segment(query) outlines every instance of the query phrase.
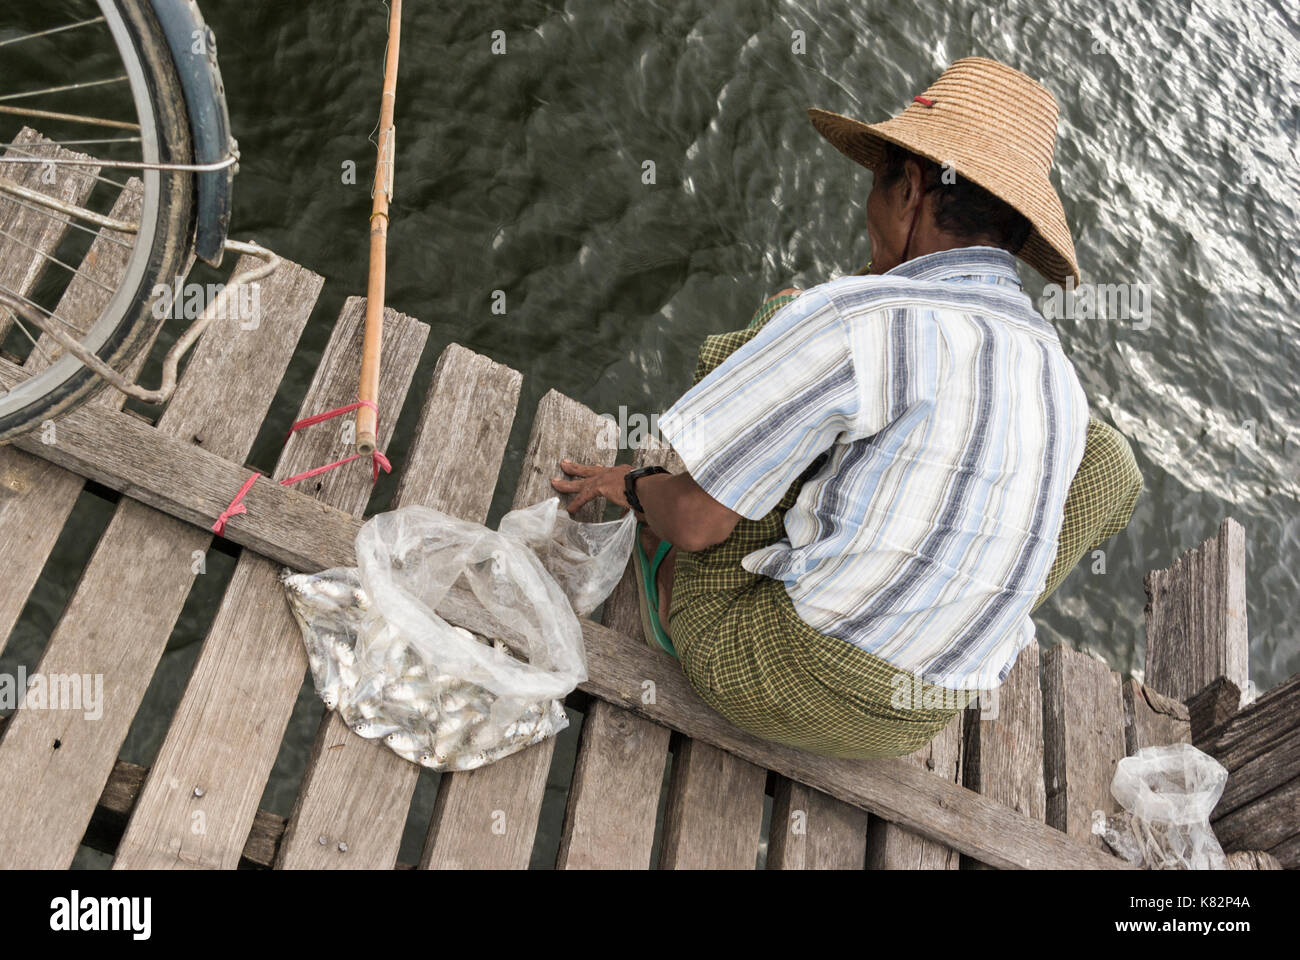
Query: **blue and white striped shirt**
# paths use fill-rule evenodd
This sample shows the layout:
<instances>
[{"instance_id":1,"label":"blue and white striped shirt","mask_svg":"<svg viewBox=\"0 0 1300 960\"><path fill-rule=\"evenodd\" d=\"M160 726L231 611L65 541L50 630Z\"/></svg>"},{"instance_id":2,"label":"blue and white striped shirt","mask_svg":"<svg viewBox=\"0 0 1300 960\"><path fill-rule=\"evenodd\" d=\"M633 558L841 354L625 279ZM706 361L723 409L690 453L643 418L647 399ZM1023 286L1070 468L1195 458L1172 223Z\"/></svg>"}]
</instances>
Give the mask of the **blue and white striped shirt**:
<instances>
[{"instance_id":1,"label":"blue and white striped shirt","mask_svg":"<svg viewBox=\"0 0 1300 960\"><path fill-rule=\"evenodd\" d=\"M775 314L755 337L725 360L660 418L659 427L701 487L719 502L751 520L764 516L823 451L829 455L785 515L786 538L743 558L745 569L782 580L799 616L814 629L853 644L928 682L952 689L991 689L1001 684L1035 631L1030 613L1054 558L1067 492L1083 454L1088 414L1086 397L1053 329L1023 294L1011 253L981 245L934 253L907 262L883 275L846 277L810 289Z\"/></svg>"}]
</instances>

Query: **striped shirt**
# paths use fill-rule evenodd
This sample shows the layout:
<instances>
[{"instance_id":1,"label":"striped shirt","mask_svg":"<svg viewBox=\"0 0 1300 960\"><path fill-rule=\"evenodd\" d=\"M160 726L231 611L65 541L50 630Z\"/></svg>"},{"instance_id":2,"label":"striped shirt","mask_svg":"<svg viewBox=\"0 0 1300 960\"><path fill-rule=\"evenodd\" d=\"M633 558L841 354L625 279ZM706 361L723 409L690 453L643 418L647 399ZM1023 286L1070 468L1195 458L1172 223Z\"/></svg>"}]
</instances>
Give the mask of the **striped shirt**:
<instances>
[{"instance_id":1,"label":"striped shirt","mask_svg":"<svg viewBox=\"0 0 1300 960\"><path fill-rule=\"evenodd\" d=\"M846 277L810 289L777 312L751 341L736 351L661 416L659 426L697 483L719 503L752 520L764 516L823 452L828 458L805 482L797 501L784 515L786 538L743 558L745 569L781 580L800 618L823 634L842 639L930 683L953 689L991 689L1001 684L1035 631L1029 614L1054 558L1068 488L1083 455L1088 414L1086 398L1053 328L1023 294L1011 253L980 245L916 257L883 275Z\"/></svg>"}]
</instances>

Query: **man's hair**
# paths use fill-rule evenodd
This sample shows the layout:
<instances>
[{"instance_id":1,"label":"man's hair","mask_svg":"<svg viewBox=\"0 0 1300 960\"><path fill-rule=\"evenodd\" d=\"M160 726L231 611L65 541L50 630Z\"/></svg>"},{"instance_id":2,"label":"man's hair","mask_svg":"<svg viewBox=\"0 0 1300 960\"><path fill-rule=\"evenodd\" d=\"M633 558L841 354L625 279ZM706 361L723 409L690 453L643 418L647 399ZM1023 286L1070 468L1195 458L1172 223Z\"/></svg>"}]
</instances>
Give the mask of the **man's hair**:
<instances>
[{"instance_id":1,"label":"man's hair","mask_svg":"<svg viewBox=\"0 0 1300 960\"><path fill-rule=\"evenodd\" d=\"M876 175L884 187L891 187L902 177L906 160L913 159L921 166L923 191L935 193L934 215L936 224L940 229L967 240L986 240L1013 253L1018 253L1030 234L1032 227L1028 219L1014 208L974 182L950 172L951 183L944 182L942 167L938 163L887 141L884 145L884 161Z\"/></svg>"}]
</instances>

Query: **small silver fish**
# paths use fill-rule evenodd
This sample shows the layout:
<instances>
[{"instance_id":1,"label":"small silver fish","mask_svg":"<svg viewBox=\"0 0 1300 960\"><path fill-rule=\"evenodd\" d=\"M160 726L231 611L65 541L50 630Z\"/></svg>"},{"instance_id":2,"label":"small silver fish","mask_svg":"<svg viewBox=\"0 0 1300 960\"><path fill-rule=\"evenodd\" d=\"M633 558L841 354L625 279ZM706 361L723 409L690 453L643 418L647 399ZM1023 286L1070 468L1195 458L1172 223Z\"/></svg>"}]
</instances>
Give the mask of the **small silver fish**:
<instances>
[{"instance_id":1,"label":"small silver fish","mask_svg":"<svg viewBox=\"0 0 1300 960\"><path fill-rule=\"evenodd\" d=\"M351 731L366 739L376 739L389 736L400 731L398 725L378 719L362 719L351 725Z\"/></svg>"}]
</instances>

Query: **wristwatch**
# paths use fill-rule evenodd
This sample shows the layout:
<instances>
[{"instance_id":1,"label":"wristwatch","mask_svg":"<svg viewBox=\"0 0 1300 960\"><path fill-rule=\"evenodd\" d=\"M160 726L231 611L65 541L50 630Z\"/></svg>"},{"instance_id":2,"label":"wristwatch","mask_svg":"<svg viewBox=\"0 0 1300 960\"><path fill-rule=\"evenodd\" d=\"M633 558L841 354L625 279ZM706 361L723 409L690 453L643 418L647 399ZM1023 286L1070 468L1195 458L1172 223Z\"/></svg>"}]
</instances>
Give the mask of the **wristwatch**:
<instances>
[{"instance_id":1,"label":"wristwatch","mask_svg":"<svg viewBox=\"0 0 1300 960\"><path fill-rule=\"evenodd\" d=\"M635 492L636 482L643 477L655 474L668 474L668 470L661 466L647 466L630 471L625 477L625 498L635 513L644 513L644 510Z\"/></svg>"}]
</instances>

